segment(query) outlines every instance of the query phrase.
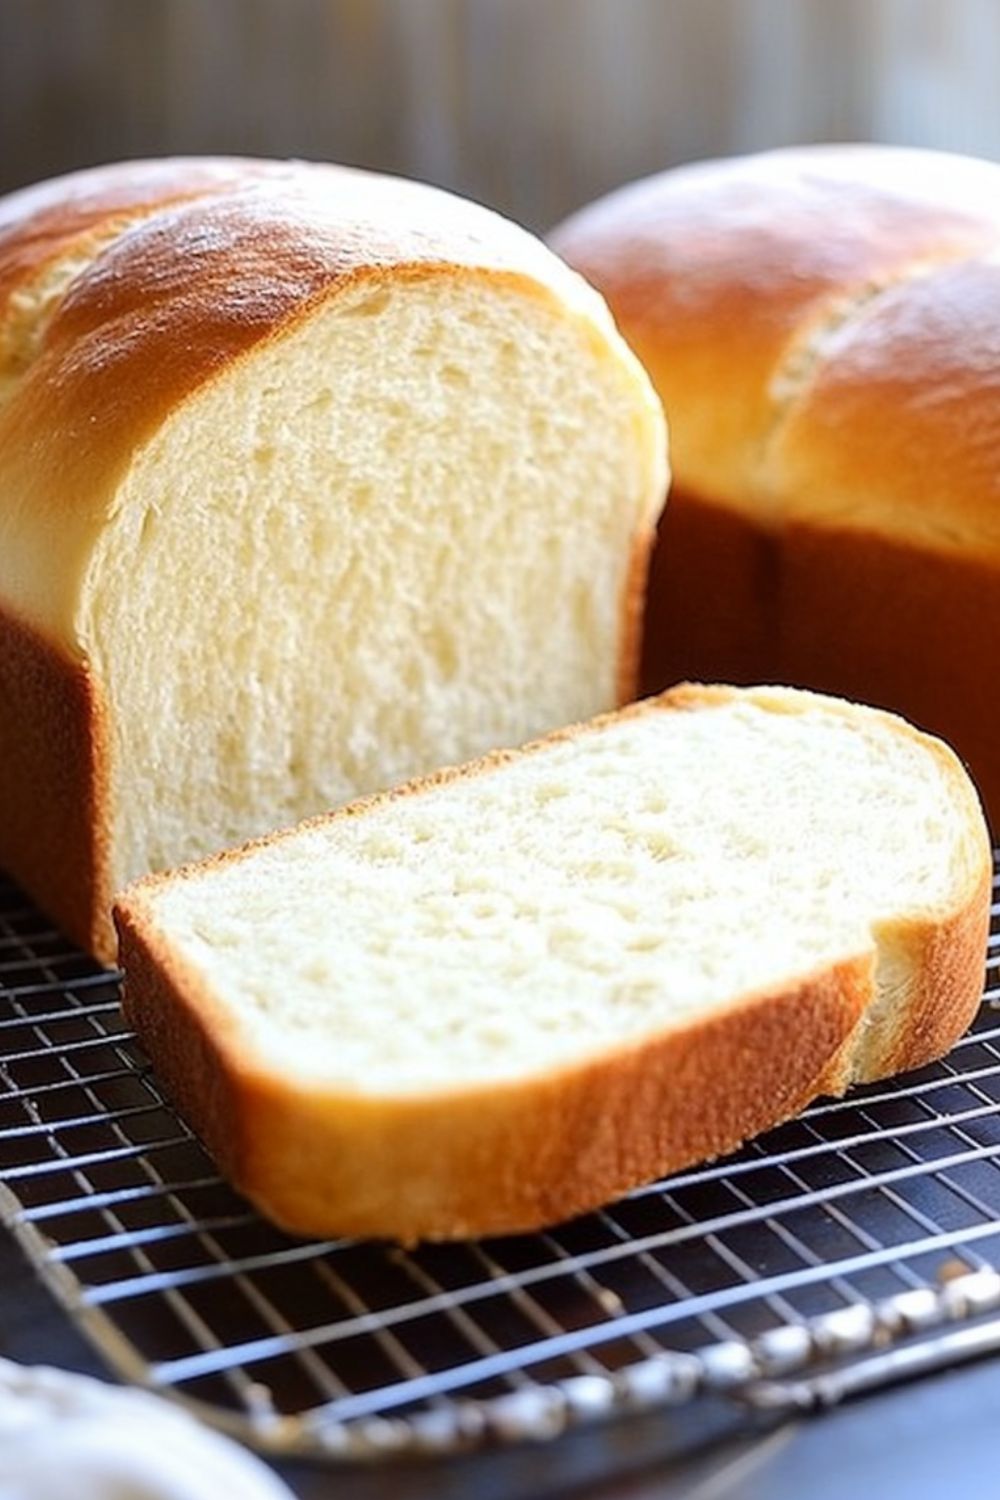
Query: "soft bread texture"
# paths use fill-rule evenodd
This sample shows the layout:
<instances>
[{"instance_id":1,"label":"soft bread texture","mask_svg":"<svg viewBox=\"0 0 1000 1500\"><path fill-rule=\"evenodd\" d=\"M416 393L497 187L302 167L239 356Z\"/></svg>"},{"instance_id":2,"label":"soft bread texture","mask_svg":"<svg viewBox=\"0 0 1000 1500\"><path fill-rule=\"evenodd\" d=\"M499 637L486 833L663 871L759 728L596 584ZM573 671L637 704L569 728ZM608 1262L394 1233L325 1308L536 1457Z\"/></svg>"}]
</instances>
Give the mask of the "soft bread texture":
<instances>
[{"instance_id":1,"label":"soft bread texture","mask_svg":"<svg viewBox=\"0 0 1000 1500\"><path fill-rule=\"evenodd\" d=\"M139 874L188 860L404 778L613 706L633 695L647 557L666 484L662 411L647 378L614 329L602 300L531 235L484 209L422 185L326 165L184 160L98 168L0 202L0 860L77 940L104 958L112 957L111 894Z\"/></svg>"},{"instance_id":2,"label":"soft bread texture","mask_svg":"<svg viewBox=\"0 0 1000 1500\"><path fill-rule=\"evenodd\" d=\"M655 1175L721 1152L796 1112L815 1096L923 1063L945 1051L966 1027L981 995L991 876L990 846L975 790L952 752L892 716L798 691L683 687L633 708L385 794L181 872L140 881L117 904L127 1015L165 1082L227 1174L267 1214L293 1231L438 1238L533 1229L597 1205Z\"/></svg>"},{"instance_id":3,"label":"soft bread texture","mask_svg":"<svg viewBox=\"0 0 1000 1500\"><path fill-rule=\"evenodd\" d=\"M684 168L625 188L578 214L553 234L551 242L607 296L621 328L652 374L670 419L675 485L653 566L643 670L647 692L687 675L743 682L780 679L882 704L949 740L970 764L995 824L1000 827L1000 697L989 689L1000 633L1000 167L992 163L908 149L858 146L801 148Z\"/></svg>"}]
</instances>

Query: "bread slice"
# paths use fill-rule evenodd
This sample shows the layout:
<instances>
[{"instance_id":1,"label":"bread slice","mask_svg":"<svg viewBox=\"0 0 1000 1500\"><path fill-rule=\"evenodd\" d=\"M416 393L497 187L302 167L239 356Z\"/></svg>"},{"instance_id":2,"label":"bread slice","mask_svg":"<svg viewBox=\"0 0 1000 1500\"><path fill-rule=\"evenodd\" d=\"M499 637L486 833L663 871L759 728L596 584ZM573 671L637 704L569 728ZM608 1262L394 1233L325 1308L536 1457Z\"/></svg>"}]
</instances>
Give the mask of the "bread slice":
<instances>
[{"instance_id":1,"label":"bread slice","mask_svg":"<svg viewBox=\"0 0 1000 1500\"><path fill-rule=\"evenodd\" d=\"M318 163L196 161L121 164L71 177L0 201L0 861L79 943L112 957L111 895L135 876L202 856L357 796L615 706L633 695L647 556L666 487L663 414L644 372L618 336L601 298L529 233L481 207L424 185Z\"/></svg>"},{"instance_id":2,"label":"bread slice","mask_svg":"<svg viewBox=\"0 0 1000 1500\"><path fill-rule=\"evenodd\" d=\"M951 751L888 714L793 690L683 686L649 702L363 802L190 869L137 883L117 905L127 1014L165 1083L232 1181L282 1226L306 1233L387 1235L406 1241L533 1229L590 1208L658 1174L722 1152L796 1112L815 1096L923 1063L945 1051L968 1024L980 998L991 879L990 847L975 790Z\"/></svg>"}]
</instances>

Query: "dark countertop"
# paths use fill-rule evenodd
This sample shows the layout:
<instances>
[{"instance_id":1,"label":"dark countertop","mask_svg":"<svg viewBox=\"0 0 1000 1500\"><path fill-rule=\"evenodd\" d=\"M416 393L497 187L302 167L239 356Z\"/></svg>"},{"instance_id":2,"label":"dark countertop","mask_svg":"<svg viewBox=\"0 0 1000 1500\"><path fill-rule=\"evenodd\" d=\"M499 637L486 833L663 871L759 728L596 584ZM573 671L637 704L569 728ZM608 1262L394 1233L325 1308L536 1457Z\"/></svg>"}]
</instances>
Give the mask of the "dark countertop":
<instances>
[{"instance_id":1,"label":"dark countertop","mask_svg":"<svg viewBox=\"0 0 1000 1500\"><path fill-rule=\"evenodd\" d=\"M848 1404L825 1415L774 1428L740 1432L737 1413L721 1402L670 1414L657 1414L583 1430L546 1446L525 1446L452 1460L366 1468L321 1467L301 1464L278 1466L301 1500L347 1497L357 1500L541 1500L544 1496L572 1495L584 1500L822 1500L906 1496L908 1500L927 1500L958 1491L964 1500L994 1500L1000 1491L994 1431L1000 1410L1000 1361L993 1360L928 1378ZM0 1354L28 1363L50 1363L96 1375L107 1374L99 1359L36 1280L16 1245L0 1234Z\"/></svg>"}]
</instances>

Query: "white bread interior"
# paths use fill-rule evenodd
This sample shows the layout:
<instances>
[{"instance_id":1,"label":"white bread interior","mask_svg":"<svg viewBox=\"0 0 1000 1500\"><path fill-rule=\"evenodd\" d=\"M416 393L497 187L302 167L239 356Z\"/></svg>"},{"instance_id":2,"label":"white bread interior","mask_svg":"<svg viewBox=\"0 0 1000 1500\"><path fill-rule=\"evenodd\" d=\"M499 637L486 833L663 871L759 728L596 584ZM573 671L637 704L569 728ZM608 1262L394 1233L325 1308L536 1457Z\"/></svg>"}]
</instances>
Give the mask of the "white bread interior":
<instances>
[{"instance_id":1,"label":"white bread interior","mask_svg":"<svg viewBox=\"0 0 1000 1500\"><path fill-rule=\"evenodd\" d=\"M580 718L616 703L633 536L655 518L647 461L629 380L595 348L591 329L513 288L431 278L395 286L363 286L232 370L176 413L135 461L87 573L80 638L108 695L113 733L114 887L362 794Z\"/></svg>"},{"instance_id":2,"label":"white bread interior","mask_svg":"<svg viewBox=\"0 0 1000 1500\"><path fill-rule=\"evenodd\" d=\"M591 1204L669 1166L727 1147L824 1089L840 1089L941 1051L964 1027L980 993L991 862L983 819L971 782L950 752L888 715L789 690L685 689L530 748L366 803L176 876L139 884L123 901L128 1010L153 1056L241 1184L269 1212L296 1228L424 1235L524 1226ZM575 1152L558 1153L559 1181L530 1166L524 1203L474 1205L479 1189L429 1143L449 1123L459 1133L463 1099L498 1114L492 1160L481 1142L483 1172L509 1176L538 1091L547 1094L552 1135L581 1130ZM778 1081L758 1108L745 1098L733 1138L713 1136L714 1095L723 1087L737 1100L755 1087L746 1056L726 1067L724 1035L753 1012L761 1034L779 998L792 996L802 1013L777 1043ZM297 1167L265 1173L232 1155L229 1139L260 1140L269 1130L269 1108L301 1118L308 1205L290 1201ZM207 1036L220 1071L234 1078L235 1116L223 1129L184 1071L193 1029ZM392 1110L418 1104L429 1150L413 1184L397 1171L382 1134ZM670 1046L701 1048L702 1090L687 1101L677 1136L648 1151L659 1119L674 1108ZM640 1081L623 1119L602 1118L605 1073L636 1060ZM338 1199L337 1172L324 1164L330 1153L354 1154L372 1177L361 1203ZM588 1180L587 1164L603 1131L617 1129L612 1180ZM324 1107L347 1112L329 1139L309 1138L304 1121ZM591 1071L585 1121L558 1099ZM790 1100L784 1086L823 1034L826 1038Z\"/></svg>"},{"instance_id":3,"label":"white bread interior","mask_svg":"<svg viewBox=\"0 0 1000 1500\"><path fill-rule=\"evenodd\" d=\"M245 857L166 883L151 896L156 921L239 1017L247 1047L293 1077L362 1092L396 1092L506 1079L572 1062L665 1025L683 1023L860 951L877 951L877 925L902 909L928 915L947 903L978 852L978 827L968 819L966 788L941 776L938 759L883 720L851 719L813 703L808 714L782 712L759 694L701 713L633 717L511 763L491 775L453 781L281 838Z\"/></svg>"}]
</instances>

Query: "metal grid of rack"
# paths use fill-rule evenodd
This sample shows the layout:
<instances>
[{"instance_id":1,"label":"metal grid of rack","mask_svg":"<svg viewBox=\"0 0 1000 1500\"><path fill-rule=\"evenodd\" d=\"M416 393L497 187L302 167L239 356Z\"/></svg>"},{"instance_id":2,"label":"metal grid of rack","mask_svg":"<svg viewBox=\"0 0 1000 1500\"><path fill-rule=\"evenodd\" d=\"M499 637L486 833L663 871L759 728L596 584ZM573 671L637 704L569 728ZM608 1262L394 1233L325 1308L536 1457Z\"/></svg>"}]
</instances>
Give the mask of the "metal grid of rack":
<instances>
[{"instance_id":1,"label":"metal grid of rack","mask_svg":"<svg viewBox=\"0 0 1000 1500\"><path fill-rule=\"evenodd\" d=\"M905 1079L857 1091L846 1101L824 1102L728 1159L640 1189L607 1208L544 1234L411 1250L371 1243L298 1241L269 1226L222 1182L201 1146L165 1099L118 1011L118 979L77 952L0 876L0 1211L55 1294L120 1374L193 1404L213 1421L272 1451L359 1455L556 1432L570 1419L628 1405L690 1398L705 1385L802 1402L804 1387L747 1385L751 1375L797 1373L818 1351L874 1349L903 1333L919 1346L912 1366L994 1345L995 1322L965 1341L941 1337L941 1324L996 1310L1000 1295L1000 1116L999 907L995 902L986 993L978 1021L949 1058ZM894 1373L885 1360L861 1384Z\"/></svg>"}]
</instances>

